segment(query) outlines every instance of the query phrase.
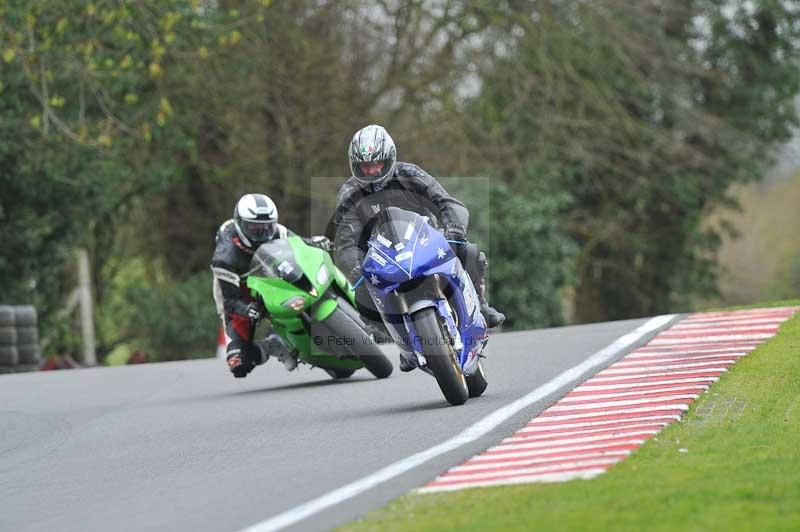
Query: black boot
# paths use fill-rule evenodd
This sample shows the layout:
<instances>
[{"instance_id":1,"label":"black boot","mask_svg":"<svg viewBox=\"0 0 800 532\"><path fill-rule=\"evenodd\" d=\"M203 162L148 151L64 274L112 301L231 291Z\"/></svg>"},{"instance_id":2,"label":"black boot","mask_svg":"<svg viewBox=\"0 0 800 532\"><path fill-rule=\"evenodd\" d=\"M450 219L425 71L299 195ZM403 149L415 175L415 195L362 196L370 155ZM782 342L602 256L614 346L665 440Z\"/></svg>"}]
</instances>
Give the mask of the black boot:
<instances>
[{"instance_id":1,"label":"black boot","mask_svg":"<svg viewBox=\"0 0 800 532\"><path fill-rule=\"evenodd\" d=\"M255 364L265 363L271 354L273 356L282 363L287 371L293 371L298 365L297 353L291 349L284 339L275 333L271 333L266 337L256 343L263 354L261 361Z\"/></svg>"},{"instance_id":2,"label":"black boot","mask_svg":"<svg viewBox=\"0 0 800 532\"><path fill-rule=\"evenodd\" d=\"M491 306L489 304L485 297L485 277L488 264L485 254L481 251L477 263L478 269L476 273L478 278L475 287L479 300L481 312L485 319L487 328L492 328L497 327L505 321L505 315Z\"/></svg>"},{"instance_id":3,"label":"black boot","mask_svg":"<svg viewBox=\"0 0 800 532\"><path fill-rule=\"evenodd\" d=\"M485 298L481 294L479 298L480 300L481 312L485 319L487 328L493 328L502 324L505 320L505 315L489 305Z\"/></svg>"},{"instance_id":4,"label":"black boot","mask_svg":"<svg viewBox=\"0 0 800 532\"><path fill-rule=\"evenodd\" d=\"M407 358L409 357L402 352L400 355L400 362L399 367L402 372L409 372L416 368L417 366Z\"/></svg>"}]
</instances>

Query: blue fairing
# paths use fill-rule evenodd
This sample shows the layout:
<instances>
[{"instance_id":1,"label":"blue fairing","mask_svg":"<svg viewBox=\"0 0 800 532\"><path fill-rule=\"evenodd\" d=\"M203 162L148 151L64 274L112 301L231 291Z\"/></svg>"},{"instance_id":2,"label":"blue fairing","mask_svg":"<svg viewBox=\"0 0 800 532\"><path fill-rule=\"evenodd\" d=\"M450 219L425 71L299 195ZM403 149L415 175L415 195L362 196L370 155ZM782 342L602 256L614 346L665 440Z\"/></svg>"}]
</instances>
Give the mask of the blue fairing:
<instances>
[{"instance_id":1,"label":"blue fairing","mask_svg":"<svg viewBox=\"0 0 800 532\"><path fill-rule=\"evenodd\" d=\"M375 231L369 241L369 249L362 266L365 282L379 312L398 345L405 351L421 354L422 348L410 314L426 307L435 307L443 325L454 340L463 372L468 376L476 369L479 356L488 339L484 318L480 312L477 295L470 279L444 236L428 223L428 217L390 207L388 220ZM442 290L429 288L438 285Z\"/></svg>"}]
</instances>

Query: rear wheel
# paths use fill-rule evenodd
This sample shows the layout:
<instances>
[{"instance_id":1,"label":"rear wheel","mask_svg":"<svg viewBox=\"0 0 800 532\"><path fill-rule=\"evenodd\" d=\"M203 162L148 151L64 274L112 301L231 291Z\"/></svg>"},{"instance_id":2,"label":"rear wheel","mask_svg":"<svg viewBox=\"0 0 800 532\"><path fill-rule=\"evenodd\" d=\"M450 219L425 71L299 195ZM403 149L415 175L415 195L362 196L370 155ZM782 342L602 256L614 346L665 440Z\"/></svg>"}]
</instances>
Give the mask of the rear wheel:
<instances>
[{"instance_id":1,"label":"rear wheel","mask_svg":"<svg viewBox=\"0 0 800 532\"><path fill-rule=\"evenodd\" d=\"M358 358L365 368L377 378L381 379L390 376L394 368L390 361L383 353L360 323L347 314L344 310L337 308L332 314L323 320L324 324L338 336L346 340L345 347L349 353ZM347 304L340 300L339 305Z\"/></svg>"},{"instance_id":2,"label":"rear wheel","mask_svg":"<svg viewBox=\"0 0 800 532\"><path fill-rule=\"evenodd\" d=\"M483 394L488 385L483 370L481 362L479 361L477 369L470 376L466 376L466 380L469 392L469 397L477 397Z\"/></svg>"},{"instance_id":3,"label":"rear wheel","mask_svg":"<svg viewBox=\"0 0 800 532\"><path fill-rule=\"evenodd\" d=\"M423 349L423 354L427 362L427 367L432 371L443 394L448 402L453 405L459 405L464 404L469 396L467 381L456 358L456 354L446 336L443 334L438 316L434 308L428 307L413 314L412 318Z\"/></svg>"}]
</instances>

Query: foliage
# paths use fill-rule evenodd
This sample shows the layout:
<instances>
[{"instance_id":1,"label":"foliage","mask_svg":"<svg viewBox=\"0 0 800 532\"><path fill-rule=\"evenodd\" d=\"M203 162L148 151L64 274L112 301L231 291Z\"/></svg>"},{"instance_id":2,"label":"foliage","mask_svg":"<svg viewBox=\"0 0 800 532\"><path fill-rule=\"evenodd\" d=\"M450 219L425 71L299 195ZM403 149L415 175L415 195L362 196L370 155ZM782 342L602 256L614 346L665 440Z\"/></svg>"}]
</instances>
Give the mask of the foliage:
<instances>
[{"instance_id":1,"label":"foliage","mask_svg":"<svg viewBox=\"0 0 800 532\"><path fill-rule=\"evenodd\" d=\"M487 256L489 264L487 271L487 296L491 303L507 315L506 329L523 329L562 325L564 321L562 290L571 279L571 269L576 251L575 245L558 225L556 213L564 207L565 198L556 196L543 196L532 201L515 194L503 182L473 179L442 180L449 192L463 201L470 210L470 224L469 239L477 243Z\"/></svg>"},{"instance_id":2,"label":"foliage","mask_svg":"<svg viewBox=\"0 0 800 532\"><path fill-rule=\"evenodd\" d=\"M73 281L62 272L73 259L72 249L77 246L90 248L95 272L100 272L112 254L119 252L114 241L134 199L150 196L186 176L175 162L192 158L193 140L184 133L196 123L193 113L175 110L184 93L176 89L195 77L194 61L209 53L204 43L227 29L203 30L212 20L187 3L175 3L168 8L108 1L89 3L66 0L46 3L14 1L0 6L0 47L2 51L0 97L0 163L3 169L0 175L0 216L4 248L11 251L0 257L0 280L10 301L37 303L46 330L56 317L54 312L68 292ZM105 279L99 274L95 276L94 294L102 302L105 295Z\"/></svg>"},{"instance_id":3,"label":"foliage","mask_svg":"<svg viewBox=\"0 0 800 532\"><path fill-rule=\"evenodd\" d=\"M552 188L569 194L573 200L561 218L581 248L576 263L576 318L581 321L649 315L682 305L692 293L709 293L715 289L716 255L721 228L703 226L704 217L712 205L730 205L729 184L757 178L768 163L769 148L787 139L797 119L793 98L800 86L800 71L788 58L798 50L797 8L780 2L649 2L637 4L607 0L599 2L511 2L498 4L497 13L509 12L493 43L507 51L487 68L480 95L471 107L477 118L473 134L477 141L495 148L486 152L505 179L524 190L531 182L527 176L539 172Z\"/></svg>"},{"instance_id":4,"label":"foliage","mask_svg":"<svg viewBox=\"0 0 800 532\"><path fill-rule=\"evenodd\" d=\"M130 262L118 268L112 282L111 295L98 310L98 321L105 337L114 340L114 345L124 344L151 354L160 360L180 359L195 355L207 356L211 351L219 324L214 305L209 303L211 296L211 271L200 272L183 280L175 280L164 274L162 269L139 260Z\"/></svg>"}]
</instances>

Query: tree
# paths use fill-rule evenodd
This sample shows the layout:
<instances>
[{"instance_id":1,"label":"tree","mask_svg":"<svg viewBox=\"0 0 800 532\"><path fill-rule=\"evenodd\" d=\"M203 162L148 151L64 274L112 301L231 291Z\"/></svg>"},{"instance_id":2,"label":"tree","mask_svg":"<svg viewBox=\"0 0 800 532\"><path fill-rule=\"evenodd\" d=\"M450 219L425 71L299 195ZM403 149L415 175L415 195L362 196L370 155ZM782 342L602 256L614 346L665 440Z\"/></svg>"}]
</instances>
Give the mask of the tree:
<instances>
[{"instance_id":1,"label":"tree","mask_svg":"<svg viewBox=\"0 0 800 532\"><path fill-rule=\"evenodd\" d=\"M493 161L506 180L524 190L530 183L525 176L538 175L552 192L563 191L573 199L560 217L578 245L575 315L579 321L622 318L661 313L685 304L689 295L714 290L716 269L715 254L721 228L704 225L704 216L712 205L730 204L729 184L756 178L768 160L769 149L787 138L796 119L792 100L798 89L798 68L790 59L798 46L797 8L784 3L662 2L629 3L607 0L599 2L508 2L497 7L510 13L492 44L507 53L488 67L474 108L480 119L474 135L492 146Z\"/></svg>"},{"instance_id":2,"label":"tree","mask_svg":"<svg viewBox=\"0 0 800 532\"><path fill-rule=\"evenodd\" d=\"M0 281L8 288L10 301L37 303L47 325L69 281L63 273L75 246L89 247L93 255L96 296L102 301L104 294L104 266L114 251L114 237L132 202L163 189L167 183L184 178L173 163L176 155L191 158L192 140L182 132L192 127L192 114L185 114L186 120L180 121L171 97L192 61L210 53L203 43L217 34L201 30L210 20L188 2L163 7L107 1L88 3L66 0L44 3L33 3L14 0L0 7L1 60L0 111L4 118L0 160L3 168L0 204L4 247L14 253L4 253L0 265Z\"/></svg>"}]
</instances>

